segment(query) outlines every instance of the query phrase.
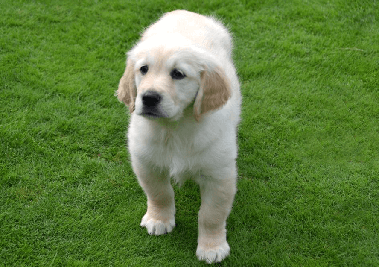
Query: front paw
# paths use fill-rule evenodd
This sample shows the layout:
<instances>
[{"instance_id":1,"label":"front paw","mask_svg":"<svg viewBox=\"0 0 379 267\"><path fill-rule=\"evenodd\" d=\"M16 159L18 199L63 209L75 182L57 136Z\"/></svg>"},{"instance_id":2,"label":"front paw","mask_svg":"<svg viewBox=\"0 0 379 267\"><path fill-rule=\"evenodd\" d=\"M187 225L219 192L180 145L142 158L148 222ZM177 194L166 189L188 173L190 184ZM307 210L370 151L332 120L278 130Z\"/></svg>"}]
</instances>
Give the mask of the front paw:
<instances>
[{"instance_id":1,"label":"front paw","mask_svg":"<svg viewBox=\"0 0 379 267\"><path fill-rule=\"evenodd\" d=\"M145 227L146 227L149 234L152 235L160 235L168 233L172 231L175 225L175 219L174 217L170 219L166 220L157 220L153 218L147 212L142 219L140 226Z\"/></svg>"},{"instance_id":2,"label":"front paw","mask_svg":"<svg viewBox=\"0 0 379 267\"><path fill-rule=\"evenodd\" d=\"M226 241L221 244L217 246L211 246L213 247L207 246L203 246L199 244L197 248L196 253L197 256L200 261L205 261L209 264L217 262L220 262L229 255L230 249L230 248L227 242Z\"/></svg>"}]
</instances>

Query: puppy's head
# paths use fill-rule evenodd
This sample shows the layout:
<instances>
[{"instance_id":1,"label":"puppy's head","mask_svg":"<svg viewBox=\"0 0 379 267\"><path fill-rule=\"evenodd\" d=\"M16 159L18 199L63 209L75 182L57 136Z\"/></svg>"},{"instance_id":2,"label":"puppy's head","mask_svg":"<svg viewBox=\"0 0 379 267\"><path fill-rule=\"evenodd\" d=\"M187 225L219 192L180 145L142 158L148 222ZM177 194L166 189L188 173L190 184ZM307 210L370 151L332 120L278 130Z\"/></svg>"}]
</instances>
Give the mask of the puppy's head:
<instances>
[{"instance_id":1,"label":"puppy's head","mask_svg":"<svg viewBox=\"0 0 379 267\"><path fill-rule=\"evenodd\" d=\"M192 105L194 118L199 121L203 114L221 107L226 103L231 94L230 84L220 64L207 52L175 36L153 37L138 43L129 53L125 72L121 79L116 93L119 100L125 103L129 107L129 111L148 118L167 118L173 120L177 120L181 118L185 109Z\"/></svg>"}]
</instances>

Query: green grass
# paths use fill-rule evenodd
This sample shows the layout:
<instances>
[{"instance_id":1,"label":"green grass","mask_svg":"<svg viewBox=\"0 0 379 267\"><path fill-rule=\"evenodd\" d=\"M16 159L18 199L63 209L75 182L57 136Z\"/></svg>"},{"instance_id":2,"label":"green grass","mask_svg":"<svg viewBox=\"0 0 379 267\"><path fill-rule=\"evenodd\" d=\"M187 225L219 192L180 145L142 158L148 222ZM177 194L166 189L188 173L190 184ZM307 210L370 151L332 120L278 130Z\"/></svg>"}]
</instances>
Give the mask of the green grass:
<instances>
[{"instance_id":1,"label":"green grass","mask_svg":"<svg viewBox=\"0 0 379 267\"><path fill-rule=\"evenodd\" d=\"M228 220L228 238L232 253L220 266L379 266L379 3L375 1L332 0L304 1L220 1L165 1L157 0L127 1L19 1L3 0L0 4L0 192L0 266L204 266L195 257L197 237L197 214L200 203L198 188L194 183L187 183L182 189L175 188L177 205L176 228L171 234L159 237L150 236L138 225L146 207L145 197L132 172L125 146L125 135L128 119L126 109L113 95L125 67L125 53L137 40L142 29L156 20L163 12L182 9L219 16L229 27L235 38L235 61L240 77L244 99L239 136L239 183L233 210Z\"/></svg>"}]
</instances>

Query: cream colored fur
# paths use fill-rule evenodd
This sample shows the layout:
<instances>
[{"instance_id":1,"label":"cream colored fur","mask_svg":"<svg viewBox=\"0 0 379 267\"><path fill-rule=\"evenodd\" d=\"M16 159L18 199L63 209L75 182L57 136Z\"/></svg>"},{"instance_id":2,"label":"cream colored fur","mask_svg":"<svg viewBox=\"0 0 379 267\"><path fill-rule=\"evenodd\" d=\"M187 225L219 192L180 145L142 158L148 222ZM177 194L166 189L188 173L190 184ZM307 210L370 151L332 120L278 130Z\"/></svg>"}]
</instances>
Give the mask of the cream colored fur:
<instances>
[{"instance_id":1,"label":"cream colored fur","mask_svg":"<svg viewBox=\"0 0 379 267\"><path fill-rule=\"evenodd\" d=\"M200 184L201 196L201 206L198 219L199 234L198 239L197 257L210 263L222 261L229 253L230 249L226 239L226 220L231 210L236 188L237 126L239 122L241 98L238 80L231 56L232 44L230 35L224 26L215 19L190 12L178 10L165 14L159 21L147 28L138 44L128 52L127 66L116 93L120 101L124 102L129 108L131 115L128 133L128 147L130 152L132 165L139 182L147 196L147 211L140 225L146 227L149 234L161 235L172 231L175 224L175 211L174 192L170 183L171 177L180 183L189 178ZM172 70L177 70L186 76L179 79L173 77ZM147 103L148 95L152 92L160 97Z\"/></svg>"}]
</instances>

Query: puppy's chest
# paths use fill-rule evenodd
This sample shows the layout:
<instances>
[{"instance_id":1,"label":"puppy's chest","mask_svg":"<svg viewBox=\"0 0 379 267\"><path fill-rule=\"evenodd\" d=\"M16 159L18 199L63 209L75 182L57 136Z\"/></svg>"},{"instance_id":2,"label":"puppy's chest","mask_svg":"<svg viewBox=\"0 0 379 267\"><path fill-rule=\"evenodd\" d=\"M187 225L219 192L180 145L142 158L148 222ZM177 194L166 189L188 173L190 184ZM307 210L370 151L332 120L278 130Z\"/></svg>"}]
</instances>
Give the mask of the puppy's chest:
<instances>
[{"instance_id":1,"label":"puppy's chest","mask_svg":"<svg viewBox=\"0 0 379 267\"><path fill-rule=\"evenodd\" d=\"M152 140L150 148L151 148L155 159L159 159L165 162L165 165L170 165L171 162L175 160L187 162L193 158L198 154L201 150L195 141L192 136L181 136L175 135L169 132L159 138L153 139Z\"/></svg>"},{"instance_id":2,"label":"puppy's chest","mask_svg":"<svg viewBox=\"0 0 379 267\"><path fill-rule=\"evenodd\" d=\"M196 172L201 168L204 148L197 142L195 137L190 135L179 135L168 131L167 133L152 138L146 145L144 153L147 160L156 166L168 170L171 176L176 178L177 180L181 180L182 175L189 172Z\"/></svg>"}]
</instances>

